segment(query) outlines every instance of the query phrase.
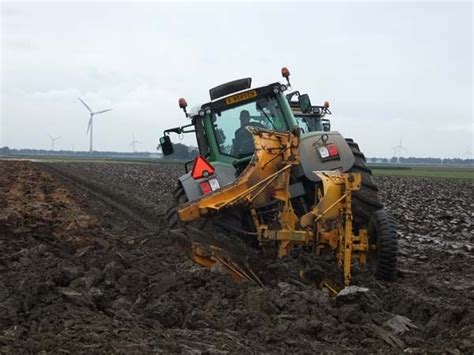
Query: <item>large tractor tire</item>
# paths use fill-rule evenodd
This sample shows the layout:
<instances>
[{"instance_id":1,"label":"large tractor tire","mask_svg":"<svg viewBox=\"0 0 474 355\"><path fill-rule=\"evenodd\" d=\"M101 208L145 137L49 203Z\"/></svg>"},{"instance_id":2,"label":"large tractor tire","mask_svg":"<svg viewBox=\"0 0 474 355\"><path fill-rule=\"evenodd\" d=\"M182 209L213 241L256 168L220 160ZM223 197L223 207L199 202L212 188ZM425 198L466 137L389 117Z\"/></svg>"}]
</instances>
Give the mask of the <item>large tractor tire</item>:
<instances>
[{"instance_id":1,"label":"large tractor tire","mask_svg":"<svg viewBox=\"0 0 474 355\"><path fill-rule=\"evenodd\" d=\"M174 191L174 204L167 210L166 217L169 229L178 229L184 227L184 223L179 220L177 211L177 207L189 201L182 186L180 184ZM210 222L205 219L201 219L185 224L201 230L205 230L209 232L218 232L228 234L237 231L227 228L218 218ZM231 222L240 226L242 223L242 217L236 211L222 215L221 219Z\"/></svg>"},{"instance_id":2,"label":"large tractor tire","mask_svg":"<svg viewBox=\"0 0 474 355\"><path fill-rule=\"evenodd\" d=\"M378 278L387 281L391 281L395 279L397 272L398 246L398 240L396 228L396 221L388 211L384 209L381 209L373 213L368 226L368 234L370 250L368 256L368 262L373 273Z\"/></svg>"},{"instance_id":3,"label":"large tractor tire","mask_svg":"<svg viewBox=\"0 0 474 355\"><path fill-rule=\"evenodd\" d=\"M168 209L166 213L166 217L169 229L174 229L183 228L184 224L179 220L177 211L177 207L189 201L183 188L180 183L174 191L174 204ZM206 220L201 219L190 223L189 225L195 228L202 230L206 227Z\"/></svg>"},{"instance_id":4,"label":"large tractor tire","mask_svg":"<svg viewBox=\"0 0 474 355\"><path fill-rule=\"evenodd\" d=\"M352 194L353 201L352 202L352 211L354 219L354 224L357 229L366 228L373 213L383 208L383 205L380 201L378 195L378 189L373 178L371 169L367 166L365 156L360 150L358 144L351 139L347 138L346 141L350 147L354 156L355 160L353 167L348 171L350 172L361 173L362 181L360 190Z\"/></svg>"},{"instance_id":5,"label":"large tractor tire","mask_svg":"<svg viewBox=\"0 0 474 355\"><path fill-rule=\"evenodd\" d=\"M166 219L168 224L168 228L171 229L175 229L179 228L181 223L178 217L177 210L177 206L181 205L183 203L187 202L187 198L183 188L179 185L174 191L173 195L174 199L174 202L172 206L167 210L166 215Z\"/></svg>"},{"instance_id":6,"label":"large tractor tire","mask_svg":"<svg viewBox=\"0 0 474 355\"><path fill-rule=\"evenodd\" d=\"M189 201L182 186L180 184L174 191L174 204L166 211L166 218L169 230L180 229L186 226L190 226L208 233L218 233L230 236L237 236L248 245L256 247L258 246L257 240L254 236L245 235L246 231L244 227L251 223L250 219L245 217L237 211L227 211L219 217L211 221L205 219L201 219L185 224L178 219L177 207Z\"/></svg>"}]
</instances>

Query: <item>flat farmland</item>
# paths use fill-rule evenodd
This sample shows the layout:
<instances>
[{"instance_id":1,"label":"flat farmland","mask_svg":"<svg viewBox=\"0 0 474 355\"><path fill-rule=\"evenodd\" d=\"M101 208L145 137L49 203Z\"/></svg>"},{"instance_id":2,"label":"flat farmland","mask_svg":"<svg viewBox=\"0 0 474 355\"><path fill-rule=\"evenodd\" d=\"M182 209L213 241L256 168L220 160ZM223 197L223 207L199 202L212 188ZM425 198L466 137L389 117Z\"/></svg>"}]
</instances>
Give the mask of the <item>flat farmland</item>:
<instances>
[{"instance_id":1,"label":"flat farmland","mask_svg":"<svg viewBox=\"0 0 474 355\"><path fill-rule=\"evenodd\" d=\"M0 350L5 353L40 352L102 353L107 352L138 353L271 353L314 352L385 353L472 353L474 349L474 237L473 233L474 195L472 180L401 176L376 176L382 200L399 222L399 277L392 283L378 281L367 271L355 269L353 284L370 290L352 297L332 298L326 289L318 289L302 282L298 277L299 270L318 264L317 257L297 251L286 259L269 261L267 271L274 277L262 287L248 282L235 283L227 274L206 270L193 264L176 245L173 235L168 232L164 215L172 203L176 180L183 172L182 166L173 164L164 165L80 162L35 163L23 161L0 161Z\"/></svg>"},{"instance_id":2,"label":"flat farmland","mask_svg":"<svg viewBox=\"0 0 474 355\"><path fill-rule=\"evenodd\" d=\"M389 176L400 176L419 177L430 178L453 179L461 179L474 181L474 168L466 166L466 167L433 166L413 166L415 167L407 166L400 167L386 166L374 166L373 171L374 175Z\"/></svg>"}]
</instances>

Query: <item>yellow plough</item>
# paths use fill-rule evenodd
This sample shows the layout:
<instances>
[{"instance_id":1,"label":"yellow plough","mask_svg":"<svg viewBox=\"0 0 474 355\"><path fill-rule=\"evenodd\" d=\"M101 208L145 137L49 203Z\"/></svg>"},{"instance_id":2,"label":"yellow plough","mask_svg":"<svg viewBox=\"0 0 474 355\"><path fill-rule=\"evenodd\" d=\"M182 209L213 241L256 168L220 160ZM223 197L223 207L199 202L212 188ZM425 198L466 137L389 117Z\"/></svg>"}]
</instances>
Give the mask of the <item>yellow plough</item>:
<instances>
[{"instance_id":1,"label":"yellow plough","mask_svg":"<svg viewBox=\"0 0 474 355\"><path fill-rule=\"evenodd\" d=\"M291 170L300 165L298 132L278 132L248 127L254 138L255 153L250 163L234 182L198 199L179 206L177 211L180 220L185 223L204 218L208 219L229 208L242 208L249 211L255 228L255 236L261 246L277 245L279 258L287 256L294 247L299 245L309 247L318 255L331 251L335 252L338 264L343 274L343 282L346 287L351 282L351 267L353 260L357 258L360 264L366 264L369 251L368 231L360 228L355 234L352 221L351 199L352 193L359 190L361 183L361 175L357 173L343 173L339 171L314 171L322 183L315 185L313 209L300 216L296 214L291 202L290 179ZM227 269L235 279L246 279L262 283L250 268L245 269L239 263L235 263L231 257L225 255L225 247L210 245L193 242L191 257L197 263L209 268L219 265ZM276 223L266 223L259 212L259 207L271 203L278 208L278 219ZM194 233L205 233L195 229Z\"/></svg>"}]
</instances>

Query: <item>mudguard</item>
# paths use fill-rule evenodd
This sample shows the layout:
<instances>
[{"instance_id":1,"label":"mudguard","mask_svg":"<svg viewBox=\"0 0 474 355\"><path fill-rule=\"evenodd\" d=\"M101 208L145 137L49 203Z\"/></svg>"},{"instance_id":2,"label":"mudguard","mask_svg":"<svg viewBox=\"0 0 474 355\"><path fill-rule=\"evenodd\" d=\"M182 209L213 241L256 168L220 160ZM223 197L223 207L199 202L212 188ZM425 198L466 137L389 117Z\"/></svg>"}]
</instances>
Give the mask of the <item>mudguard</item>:
<instances>
[{"instance_id":1,"label":"mudguard","mask_svg":"<svg viewBox=\"0 0 474 355\"><path fill-rule=\"evenodd\" d=\"M345 172L351 169L355 161L352 151L342 135L336 131L331 131L329 132L311 132L301 135L300 143L300 156L301 164L305 177L313 181L319 181L319 178L312 172L317 171L339 170ZM339 152L339 159L330 160L326 161L322 161L317 150L319 147L330 143L335 144ZM321 137L325 134L329 137L325 143L324 143Z\"/></svg>"},{"instance_id":2,"label":"mudguard","mask_svg":"<svg viewBox=\"0 0 474 355\"><path fill-rule=\"evenodd\" d=\"M202 192L199 183L202 180L194 180L191 176L191 171L180 177L179 181L184 190L189 202L192 201L202 196ZM235 176L235 169L232 165L216 162L212 162L212 164L215 169L216 173L216 177L218 181L220 186L222 187L234 181L236 177Z\"/></svg>"}]
</instances>

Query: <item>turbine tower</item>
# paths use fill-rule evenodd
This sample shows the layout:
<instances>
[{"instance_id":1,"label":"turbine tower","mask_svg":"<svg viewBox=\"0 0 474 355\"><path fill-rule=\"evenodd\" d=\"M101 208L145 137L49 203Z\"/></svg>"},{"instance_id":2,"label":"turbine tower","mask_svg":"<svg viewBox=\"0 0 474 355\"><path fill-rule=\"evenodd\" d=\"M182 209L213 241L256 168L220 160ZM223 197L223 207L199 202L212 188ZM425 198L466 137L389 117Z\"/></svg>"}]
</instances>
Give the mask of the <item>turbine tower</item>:
<instances>
[{"instance_id":1,"label":"turbine tower","mask_svg":"<svg viewBox=\"0 0 474 355\"><path fill-rule=\"evenodd\" d=\"M140 144L142 142L137 141L135 138L133 132L132 135L132 140L130 145L132 146L133 152L134 154L136 151L136 144Z\"/></svg>"},{"instance_id":2,"label":"turbine tower","mask_svg":"<svg viewBox=\"0 0 474 355\"><path fill-rule=\"evenodd\" d=\"M54 137L50 134L48 134L51 140L51 150L54 150L55 146L53 145L55 145L55 141L61 138L60 136L56 137Z\"/></svg>"},{"instance_id":3,"label":"turbine tower","mask_svg":"<svg viewBox=\"0 0 474 355\"><path fill-rule=\"evenodd\" d=\"M396 146L392 148L397 157L397 163L400 163L400 159L401 153L402 150L406 150L406 148L402 146L402 140L400 137L400 140L399 145ZM398 151L398 155L397 153Z\"/></svg>"},{"instance_id":4,"label":"turbine tower","mask_svg":"<svg viewBox=\"0 0 474 355\"><path fill-rule=\"evenodd\" d=\"M94 112L91 109L81 98L78 98L80 102L84 105L89 112L90 113L90 117L86 134L90 132L90 150L88 151L92 152L93 150L93 119L94 115L100 114L111 110L113 109L108 109L100 111Z\"/></svg>"},{"instance_id":5,"label":"turbine tower","mask_svg":"<svg viewBox=\"0 0 474 355\"><path fill-rule=\"evenodd\" d=\"M466 152L462 155L466 157L466 159L471 160L472 158L472 153L468 144L466 151Z\"/></svg>"}]
</instances>

